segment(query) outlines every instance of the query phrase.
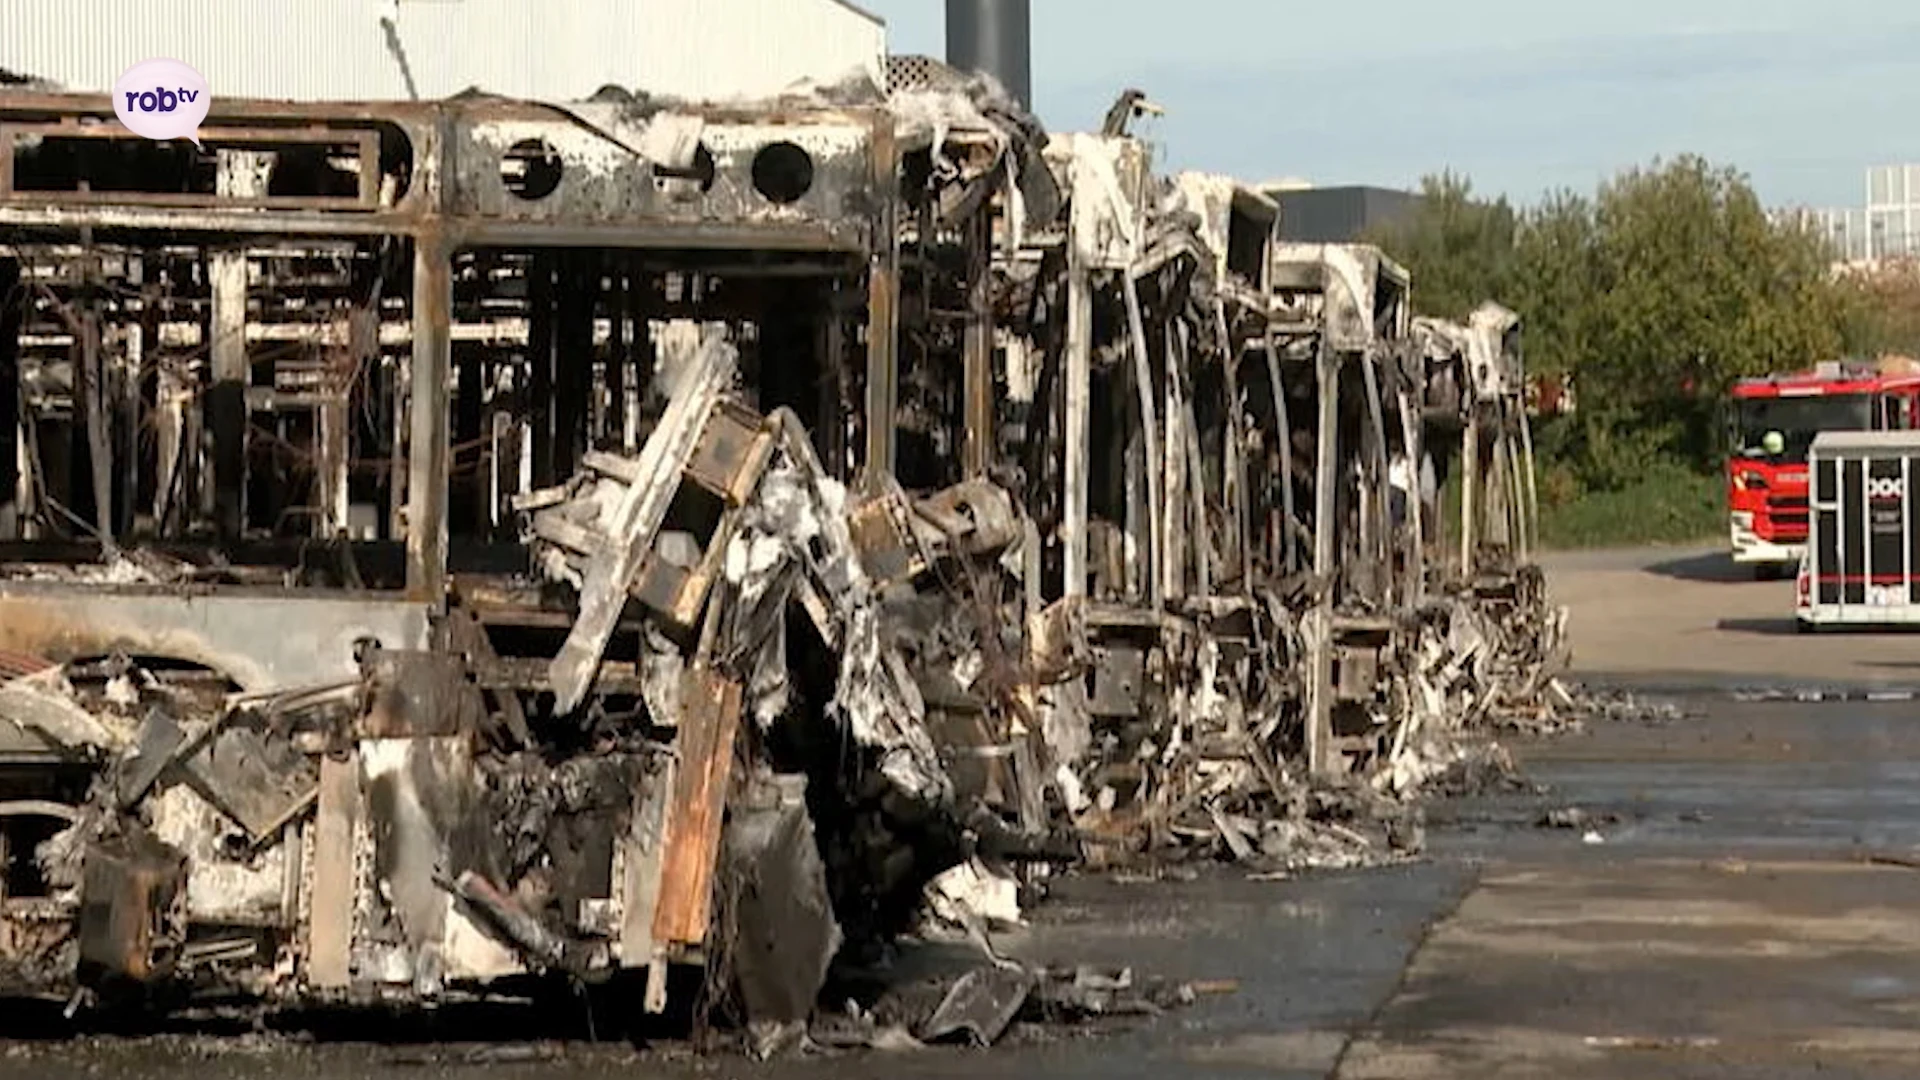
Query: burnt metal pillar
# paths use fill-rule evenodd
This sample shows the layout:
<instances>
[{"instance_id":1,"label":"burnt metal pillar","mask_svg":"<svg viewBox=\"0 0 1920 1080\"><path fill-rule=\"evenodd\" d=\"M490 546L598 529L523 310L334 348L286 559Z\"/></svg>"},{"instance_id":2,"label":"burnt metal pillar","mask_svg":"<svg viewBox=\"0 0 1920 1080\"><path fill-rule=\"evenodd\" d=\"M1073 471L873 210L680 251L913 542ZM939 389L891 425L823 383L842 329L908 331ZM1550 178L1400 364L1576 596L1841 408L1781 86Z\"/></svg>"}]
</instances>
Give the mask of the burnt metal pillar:
<instances>
[{"instance_id":1,"label":"burnt metal pillar","mask_svg":"<svg viewBox=\"0 0 1920 1080\"><path fill-rule=\"evenodd\" d=\"M993 230L991 204L983 204L974 214L968 226L967 312L963 365L965 430L963 464L966 477L985 476L991 464L994 448L993 374L992 370L994 323L989 285Z\"/></svg>"},{"instance_id":2,"label":"burnt metal pillar","mask_svg":"<svg viewBox=\"0 0 1920 1080\"><path fill-rule=\"evenodd\" d=\"M595 354L594 332L601 273L598 254L590 250L575 250L561 254L554 368L554 467L557 480L573 475L588 444Z\"/></svg>"},{"instance_id":3,"label":"burnt metal pillar","mask_svg":"<svg viewBox=\"0 0 1920 1080\"><path fill-rule=\"evenodd\" d=\"M451 373L451 315L453 292L450 248L443 234L432 228L415 238L414 254L409 416L406 553L406 587L410 597L437 605L444 600L448 547L448 473L451 423L448 384Z\"/></svg>"},{"instance_id":4,"label":"burnt metal pillar","mask_svg":"<svg viewBox=\"0 0 1920 1080\"><path fill-rule=\"evenodd\" d=\"M456 446L476 448L481 444L485 419L485 380L488 368L487 347L480 342L453 342L451 355L454 372L454 386L452 437ZM493 515L491 477L486 471L476 468L463 478L458 489L449 491L449 517L461 523L462 528L469 528L483 534L489 529Z\"/></svg>"},{"instance_id":5,"label":"burnt metal pillar","mask_svg":"<svg viewBox=\"0 0 1920 1080\"><path fill-rule=\"evenodd\" d=\"M352 415L349 402L357 366L353 350L352 309L337 309L328 323L328 342L324 349L324 397L316 412L318 429L316 440L319 449L317 494L319 506L314 525L316 535L331 539L347 529L350 515L351 435Z\"/></svg>"},{"instance_id":6,"label":"burnt metal pillar","mask_svg":"<svg viewBox=\"0 0 1920 1080\"><path fill-rule=\"evenodd\" d=\"M1085 249L1092 241L1088 234L1093 225L1088 198L1076 198L1071 205L1068 233L1064 426L1062 434L1064 458L1062 522L1060 532L1063 571L1062 596L1083 597L1087 592L1091 406L1092 296L1091 270Z\"/></svg>"},{"instance_id":7,"label":"burnt metal pillar","mask_svg":"<svg viewBox=\"0 0 1920 1080\"><path fill-rule=\"evenodd\" d=\"M542 488L558 483L562 477L555 464L555 344L554 281L557 259L551 251L537 250L531 253L527 266L528 339L526 352L529 377L526 407L531 434L531 470L533 487Z\"/></svg>"},{"instance_id":8,"label":"burnt metal pillar","mask_svg":"<svg viewBox=\"0 0 1920 1080\"><path fill-rule=\"evenodd\" d=\"M1324 776L1332 770L1332 715L1334 586L1336 539L1336 488L1339 465L1339 400L1341 388L1340 356L1324 340L1319 343L1316 364L1316 390L1318 394L1313 572L1319 596L1309 613L1305 645L1309 655L1308 719L1305 750L1311 774Z\"/></svg>"},{"instance_id":9,"label":"burnt metal pillar","mask_svg":"<svg viewBox=\"0 0 1920 1080\"><path fill-rule=\"evenodd\" d=\"M236 539L246 526L246 439L249 416L246 392L251 376L247 337L248 258L244 244L213 251L209 268L212 291L211 383L206 398L207 425L212 445L214 518L220 535ZM247 199L266 196L275 155L269 152L221 149L217 152L216 191L222 198Z\"/></svg>"},{"instance_id":10,"label":"burnt metal pillar","mask_svg":"<svg viewBox=\"0 0 1920 1080\"><path fill-rule=\"evenodd\" d=\"M0 525L8 537L19 537L17 519L20 507L17 498L19 470L19 368L18 339L26 298L21 287L19 262L14 259L0 259Z\"/></svg>"},{"instance_id":11,"label":"burnt metal pillar","mask_svg":"<svg viewBox=\"0 0 1920 1080\"><path fill-rule=\"evenodd\" d=\"M948 0L946 7L946 58L949 65L959 70L993 75L1021 105L1031 106L1031 25L1030 0Z\"/></svg>"},{"instance_id":12,"label":"burnt metal pillar","mask_svg":"<svg viewBox=\"0 0 1920 1080\"><path fill-rule=\"evenodd\" d=\"M1460 573L1463 581L1470 581L1475 573L1474 554L1478 536L1476 489L1480 482L1479 452L1480 448L1479 405L1470 405L1462 443L1460 476L1461 490L1460 536Z\"/></svg>"},{"instance_id":13,"label":"burnt metal pillar","mask_svg":"<svg viewBox=\"0 0 1920 1080\"><path fill-rule=\"evenodd\" d=\"M211 443L214 517L219 534L228 538L238 537L245 523L245 440L247 419L246 390L250 375L246 337L247 257L244 250L222 250L212 255L209 268L212 291L211 383L206 396L206 424Z\"/></svg>"},{"instance_id":14,"label":"burnt metal pillar","mask_svg":"<svg viewBox=\"0 0 1920 1080\"><path fill-rule=\"evenodd\" d=\"M892 474L895 468L899 303L900 299L897 209L898 196L887 195L875 217L868 273L868 330L865 396L866 450L862 471L868 474ZM876 114L870 130L870 179L876 191L892 193L897 187L898 157L891 118Z\"/></svg>"},{"instance_id":15,"label":"burnt metal pillar","mask_svg":"<svg viewBox=\"0 0 1920 1080\"><path fill-rule=\"evenodd\" d=\"M1403 386L1397 390L1397 401L1406 459L1410 473L1408 493L1406 497L1407 534L1402 541L1407 562L1408 604L1417 607L1424 603L1426 591L1426 560L1429 525L1421 480L1425 450L1418 410L1418 398Z\"/></svg>"},{"instance_id":16,"label":"burnt metal pillar","mask_svg":"<svg viewBox=\"0 0 1920 1080\"><path fill-rule=\"evenodd\" d=\"M634 257L630 254L610 256L608 268L608 314L610 326L609 354L606 363L606 411L602 428L596 434L596 450L616 448L624 450L628 408L627 395L631 380L629 372L634 365L636 328L629 316L633 293Z\"/></svg>"},{"instance_id":17,"label":"burnt metal pillar","mask_svg":"<svg viewBox=\"0 0 1920 1080\"><path fill-rule=\"evenodd\" d=\"M1147 593L1154 611L1158 613L1164 609L1165 588L1159 562L1166 545L1161 514L1164 476L1151 356L1137 283L1130 269L1120 275L1127 315L1133 365L1132 373L1139 415L1138 426L1141 435L1146 496L1146 543L1138 557L1147 586Z\"/></svg>"}]
</instances>

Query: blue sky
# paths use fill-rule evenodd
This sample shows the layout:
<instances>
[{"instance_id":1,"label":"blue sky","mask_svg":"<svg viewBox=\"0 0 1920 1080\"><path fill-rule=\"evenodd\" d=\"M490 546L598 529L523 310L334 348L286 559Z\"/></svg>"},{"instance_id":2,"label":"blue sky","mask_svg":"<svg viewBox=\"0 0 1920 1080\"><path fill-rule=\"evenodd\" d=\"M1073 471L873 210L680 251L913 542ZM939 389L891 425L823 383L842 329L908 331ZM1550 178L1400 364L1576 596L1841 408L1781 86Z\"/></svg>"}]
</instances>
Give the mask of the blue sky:
<instances>
[{"instance_id":1,"label":"blue sky","mask_svg":"<svg viewBox=\"0 0 1920 1080\"><path fill-rule=\"evenodd\" d=\"M1050 129L1094 127L1120 88L1137 85L1169 112L1146 129L1175 168L1203 168L1255 179L1301 176L1322 184L1365 183L1412 186L1421 174L1449 167L1471 176L1478 190L1529 202L1550 188L1586 189L1621 167L1689 151L1746 170L1768 202L1859 205L1869 164L1920 161L1920 4L1899 0L1380 0L1338 3L1308 0L1033 0L1035 106ZM892 52L944 55L944 0L859 0L888 21Z\"/></svg>"}]
</instances>

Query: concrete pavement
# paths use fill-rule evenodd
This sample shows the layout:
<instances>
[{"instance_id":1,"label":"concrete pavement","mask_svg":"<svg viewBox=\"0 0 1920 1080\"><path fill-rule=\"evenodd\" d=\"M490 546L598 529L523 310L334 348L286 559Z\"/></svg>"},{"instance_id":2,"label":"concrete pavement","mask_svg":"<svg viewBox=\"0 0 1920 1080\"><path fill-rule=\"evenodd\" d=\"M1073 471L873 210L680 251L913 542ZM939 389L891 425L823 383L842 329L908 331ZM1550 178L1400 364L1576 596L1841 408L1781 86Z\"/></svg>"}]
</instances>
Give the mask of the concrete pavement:
<instances>
[{"instance_id":1,"label":"concrete pavement","mask_svg":"<svg viewBox=\"0 0 1920 1080\"><path fill-rule=\"evenodd\" d=\"M1920 632L1832 632L1804 636L1795 630L1793 581L1755 581L1747 568L1736 566L1720 548L1644 548L1550 554L1544 561L1552 595L1571 609L1575 669L1578 673L1628 677L1653 682L1820 682L1920 686Z\"/></svg>"},{"instance_id":2,"label":"concrete pavement","mask_svg":"<svg viewBox=\"0 0 1920 1080\"><path fill-rule=\"evenodd\" d=\"M1432 807L1429 859L1409 866L1264 883L1221 869L1197 880L1128 884L1100 878L1067 878L1028 931L996 941L1003 949L1042 961L1132 966L1143 974L1237 982L1238 989L1176 1013L1111 1029L1028 1031L990 1052L953 1049L759 1065L669 1044L646 1050L585 1043L577 1022L560 1025L563 1044L479 1065L468 1055L505 1029L475 1024L463 1045L188 1038L0 1044L0 1075L171 1077L718 1077L1223 1077L1474 1078L1911 1076L1920 1045L1920 870L1866 861L1873 854L1920 855L1920 704L1735 701L1726 686L1777 682L1920 684L1920 635L1797 636L1791 628L1791 584L1750 581L1715 552L1662 550L1553 556L1551 588L1570 607L1579 673L1694 685L1687 718L1665 724L1609 723L1567 738L1514 746L1527 777L1547 790L1461 800ZM1594 831L1538 827L1546 809L1582 808Z\"/></svg>"}]
</instances>

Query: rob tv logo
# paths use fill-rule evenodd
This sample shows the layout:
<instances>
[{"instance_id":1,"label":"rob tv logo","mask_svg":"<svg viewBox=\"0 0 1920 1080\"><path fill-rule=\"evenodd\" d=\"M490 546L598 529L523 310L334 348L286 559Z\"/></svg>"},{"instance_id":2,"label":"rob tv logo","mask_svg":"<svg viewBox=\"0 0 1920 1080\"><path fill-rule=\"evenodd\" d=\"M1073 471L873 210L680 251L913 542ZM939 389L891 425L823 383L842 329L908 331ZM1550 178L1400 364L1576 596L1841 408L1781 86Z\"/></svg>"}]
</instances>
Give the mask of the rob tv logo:
<instances>
[{"instance_id":1,"label":"rob tv logo","mask_svg":"<svg viewBox=\"0 0 1920 1080\"><path fill-rule=\"evenodd\" d=\"M112 96L115 112L125 126L137 134L150 139L164 140L185 137L200 147L199 130L210 109L210 95L206 81L194 68L177 60L156 58L144 61L127 70L114 85Z\"/></svg>"}]
</instances>

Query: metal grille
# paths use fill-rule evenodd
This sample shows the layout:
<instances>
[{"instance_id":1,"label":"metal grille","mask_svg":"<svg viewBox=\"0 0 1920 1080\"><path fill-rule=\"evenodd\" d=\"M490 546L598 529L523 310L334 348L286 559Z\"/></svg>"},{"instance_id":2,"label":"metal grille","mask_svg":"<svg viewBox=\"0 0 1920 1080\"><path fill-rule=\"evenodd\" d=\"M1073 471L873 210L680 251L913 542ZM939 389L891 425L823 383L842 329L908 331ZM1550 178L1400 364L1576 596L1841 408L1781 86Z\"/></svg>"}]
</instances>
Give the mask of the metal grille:
<instances>
[{"instance_id":1,"label":"metal grille","mask_svg":"<svg viewBox=\"0 0 1920 1080\"><path fill-rule=\"evenodd\" d=\"M964 84L967 76L938 59L922 55L890 55L887 59L887 89L889 93L914 90L954 88Z\"/></svg>"}]
</instances>

